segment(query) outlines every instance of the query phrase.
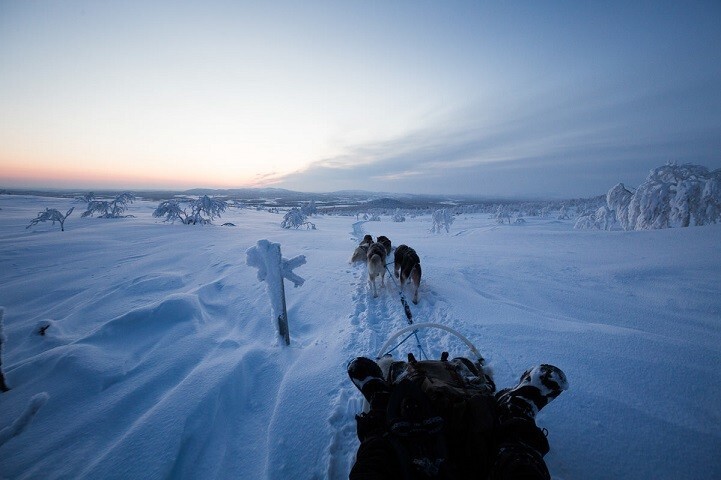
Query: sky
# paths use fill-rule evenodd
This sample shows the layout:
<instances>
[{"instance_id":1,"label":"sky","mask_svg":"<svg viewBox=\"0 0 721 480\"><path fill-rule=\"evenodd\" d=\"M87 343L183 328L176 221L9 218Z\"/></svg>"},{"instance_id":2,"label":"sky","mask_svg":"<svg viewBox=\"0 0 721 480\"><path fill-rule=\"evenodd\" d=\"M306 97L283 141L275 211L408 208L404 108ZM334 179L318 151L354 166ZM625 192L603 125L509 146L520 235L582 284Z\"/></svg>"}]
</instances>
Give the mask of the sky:
<instances>
[{"instance_id":1,"label":"sky","mask_svg":"<svg viewBox=\"0 0 721 480\"><path fill-rule=\"evenodd\" d=\"M352 189L404 193L453 193L486 196L592 196L606 193L614 184L640 185L650 169L671 162L700 164L715 170L721 162L721 1L562 2L319 1L273 2L212 1L0 1L0 187L157 189L271 187L317 192Z\"/></svg>"}]
</instances>

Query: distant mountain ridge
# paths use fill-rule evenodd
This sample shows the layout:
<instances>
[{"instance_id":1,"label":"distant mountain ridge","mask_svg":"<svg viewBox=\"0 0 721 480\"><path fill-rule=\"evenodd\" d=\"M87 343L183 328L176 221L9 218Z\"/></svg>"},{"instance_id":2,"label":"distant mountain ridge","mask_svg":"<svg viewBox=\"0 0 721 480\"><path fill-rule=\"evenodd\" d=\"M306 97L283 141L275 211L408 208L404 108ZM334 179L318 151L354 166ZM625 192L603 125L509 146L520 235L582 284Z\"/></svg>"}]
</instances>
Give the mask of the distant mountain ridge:
<instances>
[{"instance_id":1,"label":"distant mountain ridge","mask_svg":"<svg viewBox=\"0 0 721 480\"><path fill-rule=\"evenodd\" d=\"M78 198L92 191L98 197L112 197L123 192L130 192L140 198L153 201L158 201L176 197L205 195L225 198L258 205L295 206L302 202L314 201L320 206L331 206L350 205L381 209L409 208L413 209L449 206L462 204L501 203L524 201L543 201L548 200L559 201L555 199L506 198L464 195L416 194L366 191L362 190L343 190L331 192L304 192L272 187L261 188L236 188L228 189L196 188L184 190L156 190L140 189L136 190L104 189L0 189L0 194L15 195L30 195L46 197Z\"/></svg>"}]
</instances>

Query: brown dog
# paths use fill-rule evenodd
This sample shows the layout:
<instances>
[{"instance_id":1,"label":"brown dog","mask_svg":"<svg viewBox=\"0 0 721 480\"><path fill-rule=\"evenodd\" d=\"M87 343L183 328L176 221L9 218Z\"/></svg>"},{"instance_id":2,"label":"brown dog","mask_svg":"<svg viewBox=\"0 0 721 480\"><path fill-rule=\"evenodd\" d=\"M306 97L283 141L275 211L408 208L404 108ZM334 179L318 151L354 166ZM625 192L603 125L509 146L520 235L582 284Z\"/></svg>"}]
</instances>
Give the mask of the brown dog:
<instances>
[{"instance_id":1,"label":"brown dog","mask_svg":"<svg viewBox=\"0 0 721 480\"><path fill-rule=\"evenodd\" d=\"M412 300L414 304L418 304L418 293L422 272L419 258L414 249L406 245L401 245L396 248L394 256L394 272L396 277L400 278L401 291L407 279L410 279L414 286L414 294Z\"/></svg>"},{"instance_id":2,"label":"brown dog","mask_svg":"<svg viewBox=\"0 0 721 480\"><path fill-rule=\"evenodd\" d=\"M380 275L382 288L384 284L385 266L386 250L383 244L377 242L370 245L367 254L367 265L369 278L369 282L372 286L373 296L377 297L378 295L375 283L375 278Z\"/></svg>"},{"instance_id":3,"label":"brown dog","mask_svg":"<svg viewBox=\"0 0 721 480\"><path fill-rule=\"evenodd\" d=\"M373 242L373 239L371 235L365 235L363 239L353 253L350 263L354 262L367 261L367 255L368 249Z\"/></svg>"},{"instance_id":4,"label":"brown dog","mask_svg":"<svg viewBox=\"0 0 721 480\"><path fill-rule=\"evenodd\" d=\"M390 255L392 248L391 242L389 238L385 236L378 236L377 238L377 242L382 244L386 249L386 255Z\"/></svg>"}]
</instances>

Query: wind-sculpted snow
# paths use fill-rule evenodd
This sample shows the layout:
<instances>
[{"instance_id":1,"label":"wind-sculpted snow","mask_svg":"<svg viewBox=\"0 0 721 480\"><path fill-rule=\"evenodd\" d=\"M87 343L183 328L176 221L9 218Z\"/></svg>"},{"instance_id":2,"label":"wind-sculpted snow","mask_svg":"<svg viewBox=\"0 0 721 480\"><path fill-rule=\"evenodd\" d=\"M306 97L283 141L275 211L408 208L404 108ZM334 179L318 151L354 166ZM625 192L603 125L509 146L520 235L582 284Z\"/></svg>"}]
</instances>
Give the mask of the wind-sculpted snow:
<instances>
[{"instance_id":1,"label":"wind-sculpted snow","mask_svg":"<svg viewBox=\"0 0 721 480\"><path fill-rule=\"evenodd\" d=\"M3 367L10 390L0 396L0 477L14 479L104 478L141 479L188 478L346 479L358 445L353 417L364 407L360 394L346 377L346 364L357 355L375 356L391 334L408 324L395 280L386 276L386 284L373 299L364 265L346 262L364 234L389 236L394 245L409 244L419 253L424 270L418 305L410 305L414 322L436 322L460 331L474 343L493 370L498 388L513 385L525 368L545 361L565 370L572 388L539 413L538 424L548 429L551 451L546 458L554 479L715 478L721 476L721 408L713 399L721 398L717 372L721 359L721 256L717 255L721 225L639 232L573 230L573 221L527 217L524 228L499 224L487 214L457 215L450 235L431 235L431 215L408 217L405 222L355 222L355 217L313 216L317 230L280 229L277 214L231 208L223 216L239 228L193 227L154 220L150 203L137 200L127 212L136 216L110 222L84 217L67 223L65 233L43 224L26 231L27 219L46 206L69 209L58 199L0 196L0 302L4 307ZM305 256L302 288L286 288L291 347L278 337L266 287L246 261L246 251L262 239L278 242L286 258ZM417 339L427 356L470 354L466 346L444 331L422 330ZM396 358L418 350L414 336L393 352Z\"/></svg>"}]
</instances>

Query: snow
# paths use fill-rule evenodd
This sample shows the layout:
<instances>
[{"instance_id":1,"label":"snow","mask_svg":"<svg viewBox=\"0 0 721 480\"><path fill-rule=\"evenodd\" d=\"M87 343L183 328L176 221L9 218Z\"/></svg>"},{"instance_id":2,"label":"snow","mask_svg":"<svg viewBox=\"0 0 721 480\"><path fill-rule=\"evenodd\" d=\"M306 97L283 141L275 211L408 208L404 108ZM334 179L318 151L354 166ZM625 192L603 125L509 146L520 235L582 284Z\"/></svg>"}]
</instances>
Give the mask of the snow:
<instances>
[{"instance_id":1,"label":"snow","mask_svg":"<svg viewBox=\"0 0 721 480\"><path fill-rule=\"evenodd\" d=\"M541 363L554 363L566 372L571 388L538 414L538 424L548 430L551 451L545 459L555 479L721 478L721 382L717 381L721 358L721 225L646 231L573 230L574 221L528 217L523 228L500 224L486 214L457 215L449 233L431 234L431 215L407 217L405 222L356 222L355 216L313 216L317 230L280 228L281 214L229 207L221 220L238 226L169 224L151 217L157 203L138 200L127 208L134 218L108 219L69 217L63 231L47 222L25 229L37 212L51 207L64 211L76 203L68 199L0 195L0 303L4 308L3 370L11 390L0 394L0 479L100 478L147 479L174 478L347 478L356 450L354 415L362 409L361 397L344 372L348 361L359 355L374 356L391 335L408 324L393 280L371 297L364 265L347 262L364 233L389 236L394 245L406 244L418 251L423 267L419 305L410 305L415 322L436 322L458 330L475 344L493 369L498 387L512 386L527 367ZM294 272L306 280L300 288L285 288L291 341L288 348L279 336L265 285L246 261L246 251L263 239L280 244L284 258L306 257ZM443 330L419 332L426 352L468 355L468 347Z\"/></svg>"}]
</instances>

